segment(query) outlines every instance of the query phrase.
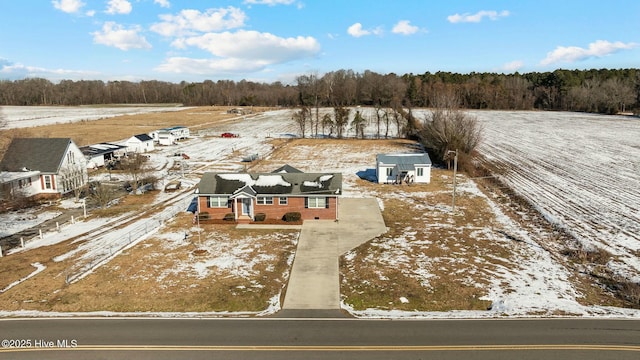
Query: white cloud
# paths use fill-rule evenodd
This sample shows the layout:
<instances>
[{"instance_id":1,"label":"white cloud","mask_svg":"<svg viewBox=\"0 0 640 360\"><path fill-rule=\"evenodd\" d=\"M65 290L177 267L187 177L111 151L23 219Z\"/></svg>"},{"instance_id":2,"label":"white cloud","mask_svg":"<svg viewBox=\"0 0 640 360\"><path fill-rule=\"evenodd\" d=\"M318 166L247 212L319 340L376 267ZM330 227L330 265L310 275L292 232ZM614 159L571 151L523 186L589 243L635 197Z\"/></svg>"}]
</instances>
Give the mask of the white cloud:
<instances>
[{"instance_id":1,"label":"white cloud","mask_svg":"<svg viewBox=\"0 0 640 360\"><path fill-rule=\"evenodd\" d=\"M502 66L502 69L507 72L510 73L516 72L524 66L523 62L519 60L515 60L507 63Z\"/></svg>"},{"instance_id":2,"label":"white cloud","mask_svg":"<svg viewBox=\"0 0 640 360\"><path fill-rule=\"evenodd\" d=\"M401 20L396 24L395 24L392 30L392 32L396 34L409 35L416 33L419 29L417 26L410 25L410 21L406 20Z\"/></svg>"},{"instance_id":3,"label":"white cloud","mask_svg":"<svg viewBox=\"0 0 640 360\"><path fill-rule=\"evenodd\" d=\"M5 59L0 59L0 73L3 78L16 79L32 78L36 77L49 79L51 81L67 79L72 79L95 78L99 73L95 72L74 70L58 69L50 69L39 67L28 66L21 64L15 64Z\"/></svg>"},{"instance_id":4,"label":"white cloud","mask_svg":"<svg viewBox=\"0 0 640 360\"><path fill-rule=\"evenodd\" d=\"M53 0L52 3L54 7L55 8L62 11L66 13L76 13L86 4L79 0Z\"/></svg>"},{"instance_id":5,"label":"white cloud","mask_svg":"<svg viewBox=\"0 0 640 360\"><path fill-rule=\"evenodd\" d=\"M320 50L320 46L316 39L309 37L281 38L269 33L242 30L237 32L209 33L203 35L177 39L171 44L178 48L185 48L191 46L210 52L215 57L208 59L195 59L183 57L172 57L156 68L157 71L164 72L200 74L243 73L249 73L263 70L272 65L317 55Z\"/></svg>"},{"instance_id":6,"label":"white cloud","mask_svg":"<svg viewBox=\"0 0 640 360\"><path fill-rule=\"evenodd\" d=\"M93 32L94 42L98 44L115 47L122 50L137 49L148 49L152 47L147 41L144 36L138 35L142 27L136 26L126 30L122 25L117 24L114 22L106 22L103 26L102 31Z\"/></svg>"},{"instance_id":7,"label":"white cloud","mask_svg":"<svg viewBox=\"0 0 640 360\"><path fill-rule=\"evenodd\" d=\"M89 17L93 17L95 15L96 11L94 10L89 10L84 14Z\"/></svg>"},{"instance_id":8,"label":"white cloud","mask_svg":"<svg viewBox=\"0 0 640 360\"><path fill-rule=\"evenodd\" d=\"M266 5L270 6L281 5L288 5L292 4L296 1L294 0L246 0L242 3L252 5L252 4L259 5Z\"/></svg>"},{"instance_id":9,"label":"white cloud","mask_svg":"<svg viewBox=\"0 0 640 360\"><path fill-rule=\"evenodd\" d=\"M228 74L254 72L262 70L267 64L258 61L254 61L230 58L226 59L197 59L182 57L173 57L166 60L165 62L154 69L156 71L167 73L192 74L202 75L215 74Z\"/></svg>"},{"instance_id":10,"label":"white cloud","mask_svg":"<svg viewBox=\"0 0 640 360\"><path fill-rule=\"evenodd\" d=\"M381 27L378 27L374 29L368 30L363 29L361 23L355 23L348 28L347 31L348 34L354 37L360 37L370 35L380 35L384 32L383 31Z\"/></svg>"},{"instance_id":11,"label":"white cloud","mask_svg":"<svg viewBox=\"0 0 640 360\"><path fill-rule=\"evenodd\" d=\"M205 50L218 57L225 58L250 59L268 64L279 63L299 58L314 56L319 52L320 46L314 37L302 37L302 36L286 38L279 37L269 33L262 33L255 31L246 31L242 30L236 32L208 33L203 35L177 39L171 44L176 47L181 48L192 46Z\"/></svg>"},{"instance_id":12,"label":"white cloud","mask_svg":"<svg viewBox=\"0 0 640 360\"><path fill-rule=\"evenodd\" d=\"M244 26L246 18L246 14L241 10L230 6L226 8L208 9L204 12L196 10L186 9L175 15L164 14L159 17L164 21L152 25L151 30L164 36L168 37L192 35L196 32L208 32L226 30Z\"/></svg>"},{"instance_id":13,"label":"white cloud","mask_svg":"<svg viewBox=\"0 0 640 360\"><path fill-rule=\"evenodd\" d=\"M360 23L355 23L348 28L347 31L348 34L354 37L359 37L363 36L370 35L370 32L362 29L362 24Z\"/></svg>"},{"instance_id":14,"label":"white cloud","mask_svg":"<svg viewBox=\"0 0 640 360\"><path fill-rule=\"evenodd\" d=\"M170 2L167 0L154 0L154 3L159 5L164 8L169 8L170 6Z\"/></svg>"},{"instance_id":15,"label":"white cloud","mask_svg":"<svg viewBox=\"0 0 640 360\"><path fill-rule=\"evenodd\" d=\"M452 23L470 22L477 23L481 21L485 17L491 20L496 20L501 17L505 17L510 15L509 11L503 11L499 12L491 10L492 11L483 10L473 14L466 13L462 14L456 14L448 16L447 20Z\"/></svg>"},{"instance_id":16,"label":"white cloud","mask_svg":"<svg viewBox=\"0 0 640 360\"><path fill-rule=\"evenodd\" d=\"M553 51L548 53L545 59L540 62L541 65L547 65L560 62L575 62L594 57L602 57L616 52L620 50L631 49L637 47L637 43L610 42L603 40L598 40L589 44L587 49L575 46L571 46L567 47L559 46Z\"/></svg>"},{"instance_id":17,"label":"white cloud","mask_svg":"<svg viewBox=\"0 0 640 360\"><path fill-rule=\"evenodd\" d=\"M126 0L109 0L108 5L106 12L110 14L128 14L132 11L132 6L130 2Z\"/></svg>"}]
</instances>

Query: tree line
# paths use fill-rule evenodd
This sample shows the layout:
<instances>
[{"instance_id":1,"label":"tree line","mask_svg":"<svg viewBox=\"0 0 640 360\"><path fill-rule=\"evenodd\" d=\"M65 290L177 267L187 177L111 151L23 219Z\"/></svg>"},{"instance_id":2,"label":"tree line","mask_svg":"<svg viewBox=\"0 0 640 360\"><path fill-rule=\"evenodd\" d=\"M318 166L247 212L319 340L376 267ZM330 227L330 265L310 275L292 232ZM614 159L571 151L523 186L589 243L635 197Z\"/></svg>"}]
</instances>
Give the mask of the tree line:
<instances>
[{"instance_id":1,"label":"tree line","mask_svg":"<svg viewBox=\"0 0 640 360\"><path fill-rule=\"evenodd\" d=\"M12 81L0 79L0 105L80 105L103 104L181 103L187 106L205 106L209 105L290 107L305 106L310 108L364 105L388 108L434 107L439 96L443 94L458 99L460 107L470 109L525 110L538 109L545 110L578 111L612 114L620 112L640 112L640 69L556 70L552 72L539 72L506 74L473 72L465 74L445 72L397 75L393 73L381 74L368 70L361 73L343 69L322 74L312 72L299 76L294 84L285 84L281 82L261 83L243 80L238 82L227 80L176 83L152 80L139 82L87 80L65 80L55 83L43 78L30 78Z\"/></svg>"}]
</instances>

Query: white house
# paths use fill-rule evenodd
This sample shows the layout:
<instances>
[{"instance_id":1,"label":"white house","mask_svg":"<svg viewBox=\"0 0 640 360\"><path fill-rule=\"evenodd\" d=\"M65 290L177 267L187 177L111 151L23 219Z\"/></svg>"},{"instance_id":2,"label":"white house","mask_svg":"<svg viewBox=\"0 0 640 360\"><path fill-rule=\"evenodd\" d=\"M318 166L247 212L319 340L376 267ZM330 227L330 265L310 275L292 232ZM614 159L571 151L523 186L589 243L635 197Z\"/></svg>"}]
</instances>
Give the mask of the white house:
<instances>
[{"instance_id":1,"label":"white house","mask_svg":"<svg viewBox=\"0 0 640 360\"><path fill-rule=\"evenodd\" d=\"M0 174L0 198L7 200L19 196L30 197L39 193L40 183L40 171L28 171L12 172L2 171Z\"/></svg>"},{"instance_id":2,"label":"white house","mask_svg":"<svg viewBox=\"0 0 640 360\"><path fill-rule=\"evenodd\" d=\"M398 184L405 183L430 183L431 162L428 153L399 153L397 154L378 154L376 157L376 174L378 183L394 183Z\"/></svg>"},{"instance_id":3,"label":"white house","mask_svg":"<svg viewBox=\"0 0 640 360\"><path fill-rule=\"evenodd\" d=\"M70 138L15 138L10 144L0 164L0 171L14 173L23 172L40 172L37 177L34 173L27 178L22 178L23 184L30 181L36 196L57 197L73 191L85 185L88 179L85 157L76 144ZM20 179L15 179L20 186Z\"/></svg>"},{"instance_id":4,"label":"white house","mask_svg":"<svg viewBox=\"0 0 640 360\"><path fill-rule=\"evenodd\" d=\"M131 137L125 143L128 152L141 153L149 152L154 150L154 145L153 138L146 134L139 134Z\"/></svg>"},{"instance_id":5,"label":"white house","mask_svg":"<svg viewBox=\"0 0 640 360\"><path fill-rule=\"evenodd\" d=\"M103 167L108 163L116 159L126 155L126 146L110 143L101 143L85 146L80 148L84 155L87 161L87 168L93 169L99 167Z\"/></svg>"},{"instance_id":6,"label":"white house","mask_svg":"<svg viewBox=\"0 0 640 360\"><path fill-rule=\"evenodd\" d=\"M149 134L155 142L157 142L161 145L173 145L176 141L188 138L190 135L190 131L188 127L182 126L175 126L161 129L154 131Z\"/></svg>"},{"instance_id":7,"label":"white house","mask_svg":"<svg viewBox=\"0 0 640 360\"><path fill-rule=\"evenodd\" d=\"M177 140L175 136L169 131L160 129L157 133L157 136L159 145L165 145L163 146L173 145L176 141Z\"/></svg>"}]
</instances>

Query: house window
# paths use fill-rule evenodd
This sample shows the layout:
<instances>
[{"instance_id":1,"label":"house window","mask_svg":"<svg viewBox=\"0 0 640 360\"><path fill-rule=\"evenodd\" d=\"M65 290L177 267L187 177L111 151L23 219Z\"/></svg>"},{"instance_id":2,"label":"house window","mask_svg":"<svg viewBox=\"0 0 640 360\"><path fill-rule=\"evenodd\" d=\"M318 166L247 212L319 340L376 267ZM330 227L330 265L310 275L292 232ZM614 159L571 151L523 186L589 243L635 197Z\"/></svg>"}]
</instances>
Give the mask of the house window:
<instances>
[{"instance_id":1,"label":"house window","mask_svg":"<svg viewBox=\"0 0 640 360\"><path fill-rule=\"evenodd\" d=\"M424 176L424 168L418 168L416 169L416 173L417 175L415 176Z\"/></svg>"},{"instance_id":2,"label":"house window","mask_svg":"<svg viewBox=\"0 0 640 360\"><path fill-rule=\"evenodd\" d=\"M52 180L50 175L45 175L44 178L44 185L45 189L52 189Z\"/></svg>"},{"instance_id":3,"label":"house window","mask_svg":"<svg viewBox=\"0 0 640 360\"><path fill-rule=\"evenodd\" d=\"M308 198L307 199L307 208L323 208L327 207L327 199L324 197L310 197Z\"/></svg>"},{"instance_id":4,"label":"house window","mask_svg":"<svg viewBox=\"0 0 640 360\"><path fill-rule=\"evenodd\" d=\"M288 205L288 198L286 197L279 197L279 205Z\"/></svg>"},{"instance_id":5,"label":"house window","mask_svg":"<svg viewBox=\"0 0 640 360\"><path fill-rule=\"evenodd\" d=\"M257 197L256 203L259 205L273 205L273 197Z\"/></svg>"},{"instance_id":6,"label":"house window","mask_svg":"<svg viewBox=\"0 0 640 360\"><path fill-rule=\"evenodd\" d=\"M386 175L388 176L392 176L392 173L393 169L391 168L386 168Z\"/></svg>"},{"instance_id":7,"label":"house window","mask_svg":"<svg viewBox=\"0 0 640 360\"><path fill-rule=\"evenodd\" d=\"M228 206L228 198L223 196L213 196L209 197L209 207L212 208L224 208Z\"/></svg>"}]
</instances>

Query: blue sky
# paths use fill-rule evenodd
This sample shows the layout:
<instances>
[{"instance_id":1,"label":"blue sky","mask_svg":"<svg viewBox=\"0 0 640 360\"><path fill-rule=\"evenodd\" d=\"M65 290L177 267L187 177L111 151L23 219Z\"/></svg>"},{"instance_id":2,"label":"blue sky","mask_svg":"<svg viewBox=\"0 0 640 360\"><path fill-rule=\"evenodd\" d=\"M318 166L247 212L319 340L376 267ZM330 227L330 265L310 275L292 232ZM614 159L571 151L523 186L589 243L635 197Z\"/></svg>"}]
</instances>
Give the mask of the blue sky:
<instances>
[{"instance_id":1,"label":"blue sky","mask_svg":"<svg viewBox=\"0 0 640 360\"><path fill-rule=\"evenodd\" d=\"M241 80L292 83L299 74L322 73L343 69L400 74L445 71L464 73L474 72L512 72L552 71L556 69L623 68L640 67L640 0L543 0L497 1L463 0L241 0L234 1L214 0L0 0L0 80L13 80L29 77L42 77L51 80L150 80L199 82L205 80Z\"/></svg>"}]
</instances>

